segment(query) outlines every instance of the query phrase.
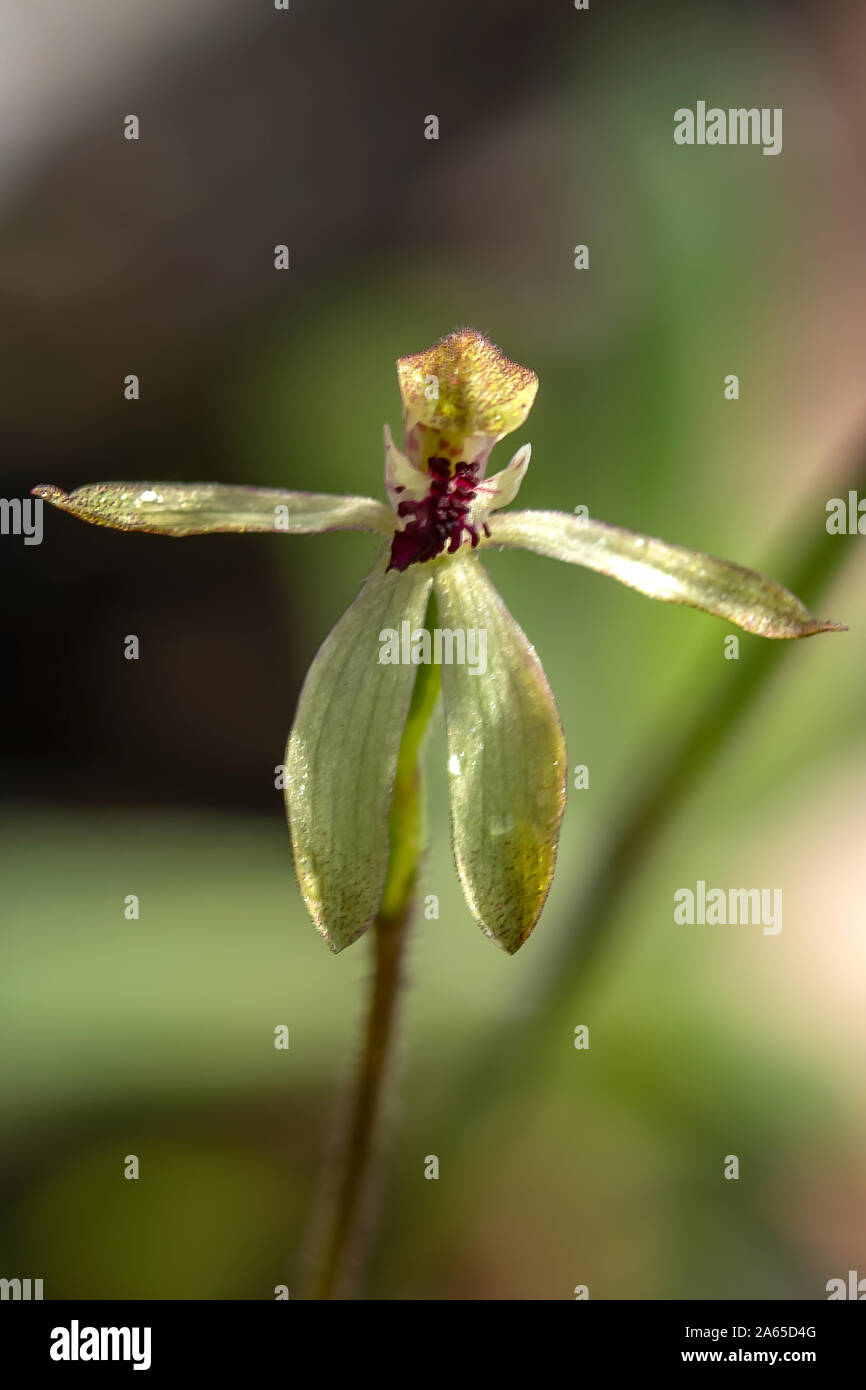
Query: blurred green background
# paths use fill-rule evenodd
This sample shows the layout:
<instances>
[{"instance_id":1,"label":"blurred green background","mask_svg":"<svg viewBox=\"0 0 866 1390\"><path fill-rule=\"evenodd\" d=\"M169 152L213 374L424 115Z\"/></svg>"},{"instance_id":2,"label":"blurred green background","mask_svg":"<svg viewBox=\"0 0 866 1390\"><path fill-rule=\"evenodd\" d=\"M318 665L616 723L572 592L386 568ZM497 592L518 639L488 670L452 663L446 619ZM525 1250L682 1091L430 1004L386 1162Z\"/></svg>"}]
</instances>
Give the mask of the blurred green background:
<instances>
[{"instance_id":1,"label":"blurred green background","mask_svg":"<svg viewBox=\"0 0 866 1390\"><path fill-rule=\"evenodd\" d=\"M2 413L7 497L42 481L205 479L382 496L381 425L400 426L394 361L462 323L480 328L541 379L526 430L534 451L520 504L589 514L765 569L786 584L824 533L826 499L845 494L866 459L862 11L845 5L617 5L615 13L528 2L423 8L294 4L288 15L192 2L187 7L83 4L78 22L96 43L64 46L44 11L2 20L44 109L16 90L18 123L0 165L0 313L11 348ZM830 584L804 599L850 632L781 647L758 694L697 783L664 814L650 855L629 864L587 976L560 972L586 894L633 802L647 795L689 721L758 662L761 640L741 633L739 662L724 660L726 624L524 552L492 553L488 568L543 661L564 722L570 765L589 766L590 789L570 792L553 892L531 942L509 959L474 926L451 866L443 731L428 743L429 850L420 891L439 895L440 918L415 925L375 1244L363 1297L566 1299L583 1283L593 1298L824 1298L827 1279L866 1268L864 856L866 761L864 540L837 537ZM111 534L48 514L41 547L2 538L6 689L2 871L0 1275L43 1278L49 1298L272 1298L276 1283L296 1290L331 1117L353 1069L370 965L366 941L332 958L302 909L275 775L306 666L364 578L376 549L371 536L157 538ZM784 108L784 152L674 146L673 110L697 102ZM695 883L783 888L784 928L675 926L672 893ZM141 113L140 144L119 137L126 112ZM141 372L142 400L123 402L122 376ZM272 246L290 244L292 271L273 271ZM125 634L140 635L141 660L123 660ZM740 1181L723 1179L725 1155L740 1156ZM275 1025L291 1028L290 1051L273 1049ZM575 244L590 246L590 269L573 269ZM440 116L439 142L422 138L429 112ZM123 1180L124 1155L135 1153L142 1177ZM124 920L127 894L140 895L140 920ZM740 376L740 400L723 397L728 372ZM576 1025L589 1025L590 1049L574 1050ZM427 1154L439 1156L440 1180L424 1180Z\"/></svg>"}]
</instances>

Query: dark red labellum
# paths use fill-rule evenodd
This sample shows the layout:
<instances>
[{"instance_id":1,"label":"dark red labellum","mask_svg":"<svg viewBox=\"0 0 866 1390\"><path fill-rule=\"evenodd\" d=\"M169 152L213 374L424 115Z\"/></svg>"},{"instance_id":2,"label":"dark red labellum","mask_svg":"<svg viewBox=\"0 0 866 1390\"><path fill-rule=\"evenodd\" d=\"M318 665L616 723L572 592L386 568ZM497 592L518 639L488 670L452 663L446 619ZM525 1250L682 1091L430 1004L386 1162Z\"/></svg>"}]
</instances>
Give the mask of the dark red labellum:
<instances>
[{"instance_id":1,"label":"dark red labellum","mask_svg":"<svg viewBox=\"0 0 866 1390\"><path fill-rule=\"evenodd\" d=\"M427 495L419 501L401 501L397 508L398 517L412 517L403 530L396 532L393 538L388 569L404 571L412 564L427 561L444 552L455 553L460 545L464 532L469 536L473 549L478 543L477 529L467 518L479 484L477 464L457 463L452 476L450 462L442 457L431 457L427 465L431 481Z\"/></svg>"}]
</instances>

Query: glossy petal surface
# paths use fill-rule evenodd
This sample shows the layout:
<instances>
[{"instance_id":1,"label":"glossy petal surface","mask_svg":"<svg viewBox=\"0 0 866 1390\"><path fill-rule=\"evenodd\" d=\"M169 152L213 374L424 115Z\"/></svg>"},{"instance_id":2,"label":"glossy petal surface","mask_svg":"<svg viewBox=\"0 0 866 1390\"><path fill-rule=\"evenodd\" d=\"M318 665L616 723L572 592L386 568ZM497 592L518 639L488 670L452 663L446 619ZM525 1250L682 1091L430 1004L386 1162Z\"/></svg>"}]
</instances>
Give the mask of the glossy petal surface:
<instances>
[{"instance_id":1,"label":"glossy petal surface","mask_svg":"<svg viewBox=\"0 0 866 1390\"><path fill-rule=\"evenodd\" d=\"M553 876L560 825L566 798L566 756L558 713L540 661L475 555L467 554L436 565L435 589L442 629L474 629L486 632L486 672L474 674L471 664L443 664L442 675L448 745L454 855L466 900L483 929L513 954L527 938L540 914Z\"/></svg>"},{"instance_id":2,"label":"glossy petal surface","mask_svg":"<svg viewBox=\"0 0 866 1390\"><path fill-rule=\"evenodd\" d=\"M389 818L399 749L417 671L413 664L380 664L380 632L386 628L400 632L403 620L408 620L411 631L422 626L432 577L429 567L415 566L404 574L386 573L383 555L358 596L323 643L306 677L286 752L286 799L299 883L313 922L335 952L345 948L366 930L378 910L385 881L389 847Z\"/></svg>"},{"instance_id":3,"label":"glossy petal surface","mask_svg":"<svg viewBox=\"0 0 866 1390\"><path fill-rule=\"evenodd\" d=\"M84 521L121 530L150 532L178 537L216 532L268 532L297 534L347 529L376 531L386 535L394 528L390 510L374 499L216 484L138 483L108 483L85 485L68 494L53 485L39 485L32 493Z\"/></svg>"},{"instance_id":4,"label":"glossy petal surface","mask_svg":"<svg viewBox=\"0 0 866 1390\"><path fill-rule=\"evenodd\" d=\"M557 512L524 511L491 516L489 545L517 546L606 574L652 598L692 606L722 618L751 633L770 638L801 638L825 631L846 630L838 623L814 619L799 599L769 577L735 563L601 522Z\"/></svg>"}]
</instances>

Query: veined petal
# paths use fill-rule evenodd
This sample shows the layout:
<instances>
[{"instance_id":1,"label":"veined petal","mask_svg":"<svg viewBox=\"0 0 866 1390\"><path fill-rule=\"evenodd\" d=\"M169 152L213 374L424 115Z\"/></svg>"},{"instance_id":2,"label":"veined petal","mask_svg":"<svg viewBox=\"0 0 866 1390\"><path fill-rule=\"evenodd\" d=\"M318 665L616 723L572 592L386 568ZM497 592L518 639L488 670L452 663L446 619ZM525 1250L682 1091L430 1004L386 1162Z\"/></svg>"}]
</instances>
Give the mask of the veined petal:
<instances>
[{"instance_id":1,"label":"veined petal","mask_svg":"<svg viewBox=\"0 0 866 1390\"><path fill-rule=\"evenodd\" d=\"M33 495L85 521L115 529L163 534L178 537L215 532L245 532L310 533L346 529L374 531L387 535L393 530L393 517L386 507L375 499L218 484L141 483L108 483L85 485L68 494L53 485L41 485L32 489Z\"/></svg>"},{"instance_id":2,"label":"veined petal","mask_svg":"<svg viewBox=\"0 0 866 1390\"><path fill-rule=\"evenodd\" d=\"M453 850L464 894L482 928L511 954L525 941L539 917L553 876L559 831L566 795L566 755L560 720L541 663L476 557L468 553L438 564L434 584L443 631L474 629L486 639L486 664L442 664L443 688L449 757Z\"/></svg>"},{"instance_id":3,"label":"veined petal","mask_svg":"<svg viewBox=\"0 0 866 1390\"><path fill-rule=\"evenodd\" d=\"M428 567L415 566L403 574L385 571L386 558L382 555L359 595L323 643L306 677L286 752L286 799L299 883L312 919L334 952L343 949L364 932L377 913L385 881L389 849L389 818L399 749L418 668L410 664L381 664L379 659L383 629L400 633L403 620L408 620L411 632L422 627L432 576Z\"/></svg>"},{"instance_id":4,"label":"veined petal","mask_svg":"<svg viewBox=\"0 0 866 1390\"><path fill-rule=\"evenodd\" d=\"M723 618L749 632L769 638L800 638L826 631L845 631L841 624L815 619L795 596L769 577L725 560L595 520L585 519L564 513L529 510L490 518L490 538L481 544L518 546L614 577L651 598L691 606Z\"/></svg>"}]
</instances>

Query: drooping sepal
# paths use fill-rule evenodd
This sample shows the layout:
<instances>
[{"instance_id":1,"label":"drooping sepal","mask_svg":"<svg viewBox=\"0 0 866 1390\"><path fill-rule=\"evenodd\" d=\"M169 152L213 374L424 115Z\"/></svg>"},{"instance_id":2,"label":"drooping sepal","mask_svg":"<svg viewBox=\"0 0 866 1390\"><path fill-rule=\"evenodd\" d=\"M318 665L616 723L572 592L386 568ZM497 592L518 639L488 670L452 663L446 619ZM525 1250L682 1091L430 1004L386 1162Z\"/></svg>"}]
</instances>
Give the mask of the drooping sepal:
<instances>
[{"instance_id":1,"label":"drooping sepal","mask_svg":"<svg viewBox=\"0 0 866 1390\"><path fill-rule=\"evenodd\" d=\"M539 917L553 877L560 826L566 799L566 752L558 713L539 659L477 558L469 552L437 567L435 589L443 631L475 631L476 657L484 646L485 662L445 664L442 669L450 780L453 852L465 897L481 928L511 954L525 942Z\"/></svg>"},{"instance_id":2,"label":"drooping sepal","mask_svg":"<svg viewBox=\"0 0 866 1390\"><path fill-rule=\"evenodd\" d=\"M384 629L398 634L405 619L413 631L422 626L432 578L429 568L415 566L404 575L386 571L383 555L357 597L323 643L305 679L286 752L286 801L299 883L311 918L333 951L339 951L357 939L371 923L379 907L386 876L389 850L389 817L400 745L418 668L410 663L382 664Z\"/></svg>"}]
</instances>

